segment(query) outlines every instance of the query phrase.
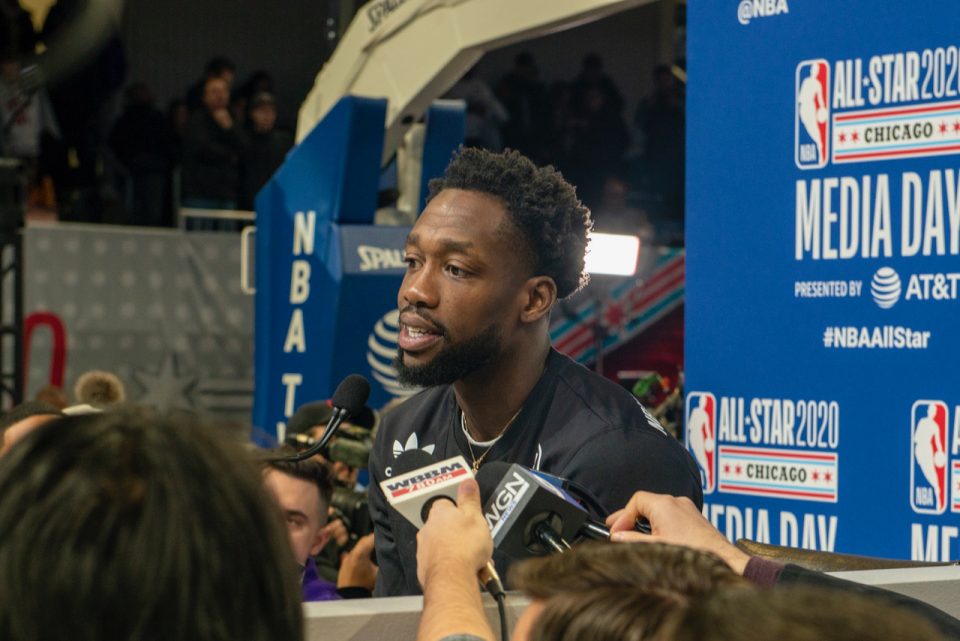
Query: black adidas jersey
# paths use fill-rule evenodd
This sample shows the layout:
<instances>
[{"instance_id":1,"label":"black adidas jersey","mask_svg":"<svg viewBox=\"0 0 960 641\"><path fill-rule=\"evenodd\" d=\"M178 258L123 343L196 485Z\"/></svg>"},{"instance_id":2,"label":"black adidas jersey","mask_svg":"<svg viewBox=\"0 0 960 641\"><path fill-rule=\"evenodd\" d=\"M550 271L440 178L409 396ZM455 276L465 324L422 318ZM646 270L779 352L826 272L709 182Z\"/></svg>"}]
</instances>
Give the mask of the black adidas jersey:
<instances>
[{"instance_id":1,"label":"black adidas jersey","mask_svg":"<svg viewBox=\"0 0 960 641\"><path fill-rule=\"evenodd\" d=\"M529 395L515 421L491 449L483 461L508 461L568 479L585 491L593 517L602 521L608 513L623 507L635 491L640 490L690 497L698 507L703 507L699 469L682 445L666 432L629 392L551 349L543 375ZM452 385L431 387L415 395L383 418L370 459L370 509L375 528L376 552L379 568L375 597L421 594L416 572L416 528L389 506L378 484L393 474L391 467L395 458L408 449L421 448L440 460L459 455L472 462ZM506 577L507 557L495 551L493 557L501 576Z\"/></svg>"}]
</instances>

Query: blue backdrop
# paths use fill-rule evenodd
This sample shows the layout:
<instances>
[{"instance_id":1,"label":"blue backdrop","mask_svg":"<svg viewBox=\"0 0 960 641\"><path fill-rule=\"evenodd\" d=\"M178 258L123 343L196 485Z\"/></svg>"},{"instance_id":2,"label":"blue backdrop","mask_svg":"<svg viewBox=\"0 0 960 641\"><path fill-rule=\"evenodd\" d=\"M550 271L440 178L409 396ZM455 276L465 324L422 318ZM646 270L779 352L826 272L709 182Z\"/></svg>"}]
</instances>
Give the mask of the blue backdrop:
<instances>
[{"instance_id":1,"label":"blue backdrop","mask_svg":"<svg viewBox=\"0 0 960 641\"><path fill-rule=\"evenodd\" d=\"M687 444L703 468L708 518L729 535L816 549L930 560L960 557L960 221L960 7L950 0L924 2L727 0L689 4L689 31L686 364Z\"/></svg>"}]
</instances>

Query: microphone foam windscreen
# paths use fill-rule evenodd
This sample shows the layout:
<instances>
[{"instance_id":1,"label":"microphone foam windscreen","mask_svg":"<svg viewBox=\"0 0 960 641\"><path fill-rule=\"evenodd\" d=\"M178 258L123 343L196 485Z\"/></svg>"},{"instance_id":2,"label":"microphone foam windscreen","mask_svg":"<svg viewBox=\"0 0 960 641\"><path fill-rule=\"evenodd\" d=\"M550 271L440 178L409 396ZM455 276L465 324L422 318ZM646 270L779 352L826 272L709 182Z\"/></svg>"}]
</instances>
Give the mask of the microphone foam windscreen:
<instances>
[{"instance_id":1,"label":"microphone foam windscreen","mask_svg":"<svg viewBox=\"0 0 960 641\"><path fill-rule=\"evenodd\" d=\"M436 462L435 457L421 449L414 449L405 451L397 458L393 468L394 472L393 476L401 475L430 465Z\"/></svg>"},{"instance_id":2,"label":"microphone foam windscreen","mask_svg":"<svg viewBox=\"0 0 960 641\"><path fill-rule=\"evenodd\" d=\"M351 374L344 379L337 387L331 400L332 406L342 408L346 411L348 416L358 416L362 411L370 392L370 385L366 378L357 374Z\"/></svg>"}]
</instances>

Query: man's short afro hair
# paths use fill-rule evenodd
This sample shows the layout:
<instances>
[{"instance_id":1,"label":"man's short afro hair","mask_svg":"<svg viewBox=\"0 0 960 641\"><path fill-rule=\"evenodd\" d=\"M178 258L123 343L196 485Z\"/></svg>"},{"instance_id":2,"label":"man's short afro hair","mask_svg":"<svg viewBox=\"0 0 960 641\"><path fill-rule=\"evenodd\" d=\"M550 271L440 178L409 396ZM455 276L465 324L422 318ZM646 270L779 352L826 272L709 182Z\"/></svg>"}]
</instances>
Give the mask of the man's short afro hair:
<instances>
[{"instance_id":1,"label":"man's short afro hair","mask_svg":"<svg viewBox=\"0 0 960 641\"><path fill-rule=\"evenodd\" d=\"M564 180L560 173L551 166L539 168L528 158L513 149L498 153L475 148L463 148L455 154L443 177L430 180L428 201L445 189L459 189L479 192L494 196L504 203L507 214L534 255L535 273L550 276L556 282L558 298L562 299L576 292L586 284L585 259L588 232L593 228L589 209L578 200L574 187Z\"/></svg>"}]
</instances>

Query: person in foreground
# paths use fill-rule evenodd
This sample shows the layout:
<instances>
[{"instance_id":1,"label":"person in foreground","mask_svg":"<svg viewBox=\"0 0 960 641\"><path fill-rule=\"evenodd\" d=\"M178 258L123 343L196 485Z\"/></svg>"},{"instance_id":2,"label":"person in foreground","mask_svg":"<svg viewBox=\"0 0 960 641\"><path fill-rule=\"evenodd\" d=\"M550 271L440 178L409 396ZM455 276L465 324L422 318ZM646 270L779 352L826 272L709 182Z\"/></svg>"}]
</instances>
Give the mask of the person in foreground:
<instances>
[{"instance_id":1,"label":"person in foreground","mask_svg":"<svg viewBox=\"0 0 960 641\"><path fill-rule=\"evenodd\" d=\"M768 562L746 556L714 529L688 499L638 492L624 509L609 517L617 540L643 543L629 546L594 543L579 545L567 553L526 561L512 568L512 581L533 600L514 628L513 641L716 640L825 641L878 641L894 638L934 641L945 638L960 638L958 622L936 608L910 598L793 567L792 572L807 579L793 582L770 580L770 573L756 570ZM489 559L491 543L472 481L461 484L458 505L437 501L418 537L418 571L424 592L424 608L417 641L493 641L495 637L484 615L475 572ZM652 536L633 532L633 524L640 515L651 521ZM776 584L775 591L758 589Z\"/></svg>"},{"instance_id":2,"label":"person in foreground","mask_svg":"<svg viewBox=\"0 0 960 641\"><path fill-rule=\"evenodd\" d=\"M185 414L169 418L140 412L111 412L58 419L38 428L10 449L0 466L0 637L6 641L108 641L192 639L207 641L301 641L302 617L296 566L275 507L269 502L256 469L239 446L218 437L212 427Z\"/></svg>"},{"instance_id":3,"label":"person in foreground","mask_svg":"<svg viewBox=\"0 0 960 641\"><path fill-rule=\"evenodd\" d=\"M576 197L575 190L553 168L538 168L520 153L464 149L453 158L443 178L431 181L428 203L408 236L405 247L406 274L399 291L398 379L406 385L427 388L384 417L370 459L370 504L380 568L375 596L418 594L415 528L388 504L378 484L394 474L393 463L404 451L421 448L440 460L460 455L476 470L490 461L507 461L569 479L596 519L623 505L636 488L688 497L699 505L703 499L697 466L689 455L627 391L554 350L550 342L550 315L559 300L572 295L585 284L584 261L591 221L589 212ZM508 561L501 553L494 555L502 575Z\"/></svg>"}]
</instances>

